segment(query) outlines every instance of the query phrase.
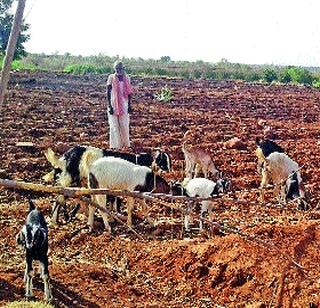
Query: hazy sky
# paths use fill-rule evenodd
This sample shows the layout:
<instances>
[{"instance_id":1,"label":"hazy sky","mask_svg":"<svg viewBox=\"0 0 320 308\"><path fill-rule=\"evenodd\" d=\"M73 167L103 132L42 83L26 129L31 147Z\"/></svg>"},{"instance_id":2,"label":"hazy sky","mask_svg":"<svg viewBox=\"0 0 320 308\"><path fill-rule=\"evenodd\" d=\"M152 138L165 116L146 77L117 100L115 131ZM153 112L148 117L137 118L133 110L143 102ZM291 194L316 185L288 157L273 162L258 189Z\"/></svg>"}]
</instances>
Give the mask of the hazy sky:
<instances>
[{"instance_id":1,"label":"hazy sky","mask_svg":"<svg viewBox=\"0 0 320 308\"><path fill-rule=\"evenodd\" d=\"M102 53L112 56L141 57L158 59L162 56L169 56L174 60L200 60L216 62L223 58L231 62L254 64L276 64L314 66L320 66L320 0L177 0L118 0L114 1L100 0L28 0L25 11L26 21L31 24L31 39L26 45L27 51L39 53L43 52L49 54L56 52L62 54L66 52L76 55L90 55Z\"/></svg>"}]
</instances>

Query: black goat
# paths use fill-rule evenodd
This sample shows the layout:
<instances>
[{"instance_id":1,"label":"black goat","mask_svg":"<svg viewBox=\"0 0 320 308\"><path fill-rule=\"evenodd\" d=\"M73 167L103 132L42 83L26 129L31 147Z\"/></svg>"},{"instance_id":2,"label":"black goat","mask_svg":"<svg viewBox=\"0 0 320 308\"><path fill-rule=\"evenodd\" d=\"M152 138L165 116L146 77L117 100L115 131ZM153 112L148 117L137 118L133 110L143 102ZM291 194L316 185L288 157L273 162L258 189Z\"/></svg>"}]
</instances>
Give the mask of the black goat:
<instances>
[{"instance_id":1,"label":"black goat","mask_svg":"<svg viewBox=\"0 0 320 308\"><path fill-rule=\"evenodd\" d=\"M44 217L41 212L37 210L33 202L29 199L29 213L26 219L26 222L22 229L18 234L16 238L17 244L21 246L25 249L26 253L26 266L24 279L26 286L26 297L30 298L33 297L32 288L33 269L32 264L34 260L39 261L41 266L41 276L44 282L44 286L45 300L49 302L52 298L51 289L49 282L48 259L47 252L48 254L48 231L47 224Z\"/></svg>"}]
</instances>

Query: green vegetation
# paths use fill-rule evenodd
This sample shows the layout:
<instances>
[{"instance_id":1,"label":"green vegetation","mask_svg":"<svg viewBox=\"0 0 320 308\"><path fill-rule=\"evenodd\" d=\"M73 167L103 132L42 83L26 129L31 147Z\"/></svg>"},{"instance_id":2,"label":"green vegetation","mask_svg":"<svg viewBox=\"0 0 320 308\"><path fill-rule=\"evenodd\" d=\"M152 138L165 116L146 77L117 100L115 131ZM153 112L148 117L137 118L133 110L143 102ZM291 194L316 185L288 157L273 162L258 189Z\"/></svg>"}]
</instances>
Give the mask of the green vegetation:
<instances>
[{"instance_id":1,"label":"green vegetation","mask_svg":"<svg viewBox=\"0 0 320 308\"><path fill-rule=\"evenodd\" d=\"M69 64L71 65L67 65L64 69L64 72L67 73L75 74L79 75L88 74L109 74L113 71L111 66L101 66L101 67L90 64Z\"/></svg>"},{"instance_id":2,"label":"green vegetation","mask_svg":"<svg viewBox=\"0 0 320 308\"><path fill-rule=\"evenodd\" d=\"M14 0L0 0L0 26L1 24L0 33L0 56L4 56L8 42L13 21L14 17L13 13L10 10L12 6ZM22 23L21 30L17 43L17 47L14 55L14 59L19 59L23 57L27 54L23 45L23 44L29 40L30 35L26 33L29 28L29 24Z\"/></svg>"},{"instance_id":3,"label":"green vegetation","mask_svg":"<svg viewBox=\"0 0 320 308\"><path fill-rule=\"evenodd\" d=\"M283 81L287 82L290 81L297 84L312 84L314 78L310 72L304 68L294 67L290 67L286 69L285 74L286 79Z\"/></svg>"},{"instance_id":4,"label":"green vegetation","mask_svg":"<svg viewBox=\"0 0 320 308\"><path fill-rule=\"evenodd\" d=\"M172 61L169 56L164 56L157 60L137 58L121 58L126 66L126 71L131 75L146 77L150 77L157 76L171 78L197 79L218 80L241 80L251 82L262 82L270 84L274 82L311 85L317 87L319 86L320 74L320 68L306 68L291 66L259 65L250 65L228 62L225 58L216 63L210 63L199 60L194 62L182 61ZM101 54L94 56L75 56L68 53L63 55L55 54L51 55L39 54L29 54L14 64L13 68L17 70L48 71L61 72L80 75L85 74L110 74L113 70L113 64L119 57L112 57Z\"/></svg>"},{"instance_id":5,"label":"green vegetation","mask_svg":"<svg viewBox=\"0 0 320 308\"><path fill-rule=\"evenodd\" d=\"M38 68L34 65L29 63L28 64L23 62L20 60L14 60L11 65L12 70L17 71L36 71L37 69ZM0 57L0 67L2 67L3 63L3 57Z\"/></svg>"},{"instance_id":6,"label":"green vegetation","mask_svg":"<svg viewBox=\"0 0 320 308\"><path fill-rule=\"evenodd\" d=\"M4 308L54 308L54 306L52 305L40 302L28 301L14 301L16 302L12 302L5 305Z\"/></svg>"},{"instance_id":7,"label":"green vegetation","mask_svg":"<svg viewBox=\"0 0 320 308\"><path fill-rule=\"evenodd\" d=\"M279 79L278 78L276 71L274 69L268 68L269 69L265 69L263 73L263 78L266 82L270 83Z\"/></svg>"},{"instance_id":8,"label":"green vegetation","mask_svg":"<svg viewBox=\"0 0 320 308\"><path fill-rule=\"evenodd\" d=\"M155 94L155 98L159 101L162 101L167 102L171 101L173 97L172 92L172 90L166 86L164 87L162 87L159 92Z\"/></svg>"},{"instance_id":9,"label":"green vegetation","mask_svg":"<svg viewBox=\"0 0 320 308\"><path fill-rule=\"evenodd\" d=\"M315 79L312 84L313 87L316 88L320 88L320 77L319 79Z\"/></svg>"}]
</instances>

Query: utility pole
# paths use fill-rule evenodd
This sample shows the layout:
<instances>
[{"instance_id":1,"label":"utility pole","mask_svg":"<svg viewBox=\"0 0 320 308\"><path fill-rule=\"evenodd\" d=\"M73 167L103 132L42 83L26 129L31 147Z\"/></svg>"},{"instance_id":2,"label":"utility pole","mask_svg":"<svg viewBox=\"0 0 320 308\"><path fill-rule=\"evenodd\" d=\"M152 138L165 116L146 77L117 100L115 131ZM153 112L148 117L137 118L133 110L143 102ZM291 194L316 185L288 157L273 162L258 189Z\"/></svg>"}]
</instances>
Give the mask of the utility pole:
<instances>
[{"instance_id":1,"label":"utility pole","mask_svg":"<svg viewBox=\"0 0 320 308\"><path fill-rule=\"evenodd\" d=\"M26 0L18 0L18 4L13 23L10 35L2 68L0 82L0 112L1 112L4 99L9 79L9 76L12 62L16 48L17 41L19 36L22 22L25 5Z\"/></svg>"}]
</instances>

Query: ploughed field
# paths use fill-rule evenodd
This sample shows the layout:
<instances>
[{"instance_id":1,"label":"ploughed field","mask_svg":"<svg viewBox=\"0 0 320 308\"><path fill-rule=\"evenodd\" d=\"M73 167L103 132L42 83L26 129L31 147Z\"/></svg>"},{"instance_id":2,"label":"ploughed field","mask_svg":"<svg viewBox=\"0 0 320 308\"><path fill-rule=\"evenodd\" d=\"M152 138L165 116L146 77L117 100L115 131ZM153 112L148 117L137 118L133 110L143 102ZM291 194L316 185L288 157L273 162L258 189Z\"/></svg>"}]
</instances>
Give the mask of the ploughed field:
<instances>
[{"instance_id":1,"label":"ploughed field","mask_svg":"<svg viewBox=\"0 0 320 308\"><path fill-rule=\"evenodd\" d=\"M49 266L55 306L60 307L318 307L320 300L320 226L319 196L320 186L320 148L319 139L320 91L306 87L251 84L236 82L194 81L170 79L132 78L135 91L131 121L132 151L147 151L159 147L168 152L173 160L173 171L163 176L168 180L183 179L183 155L181 149L182 138L185 131L192 128L196 131L192 142L210 152L215 163L233 182L233 192L215 201L212 217L219 225L198 234L197 207L194 211L191 234L183 234L181 212L167 205L184 206L182 202L157 201L149 202L151 215L159 222L154 229L144 223L140 208L135 211L134 222L138 236L119 223L113 225L114 232L111 237L104 232L102 219L97 215L94 232L89 235L86 225L87 204L74 198L69 201L70 207L80 201L81 207L75 219L67 224L61 217L59 225L50 225L51 207L56 196L17 190L0 189L0 305L24 298L23 272L25 263L23 251L15 245L15 237L24 222L28 207L27 198L31 196L45 215L49 224ZM51 169L43 153L49 146L61 154L69 148L79 144L108 148L108 127L105 117L105 90L106 76L73 76L61 74L33 73L16 73L11 76L9 96L2 109L0 120L0 177L43 184L42 176ZM263 136L264 132L272 136L300 166L311 209L307 211L299 210L294 202L280 207L269 188L265 204L259 201L259 177L256 166L255 137ZM172 89L173 99L169 102L158 102L154 95L165 85ZM37 300L43 297L43 282L37 275L34 280L34 293ZM226 147L225 142L236 136L244 143L240 149ZM17 142L32 142L34 146L20 146Z\"/></svg>"}]
</instances>

